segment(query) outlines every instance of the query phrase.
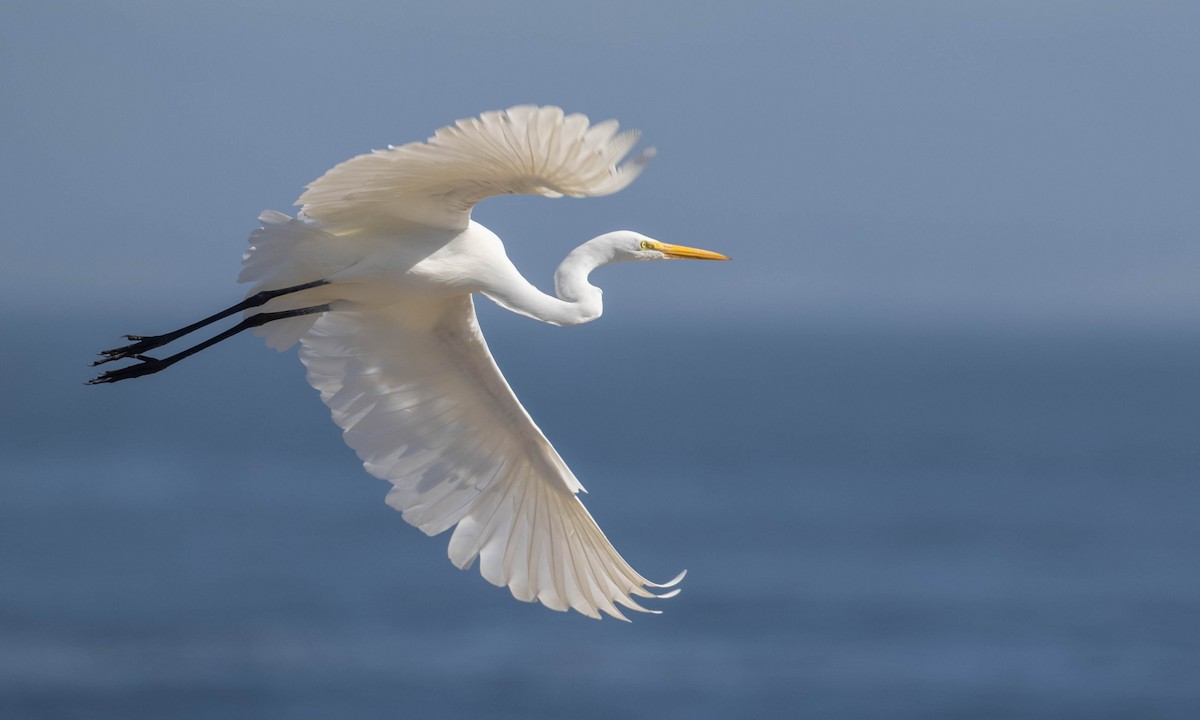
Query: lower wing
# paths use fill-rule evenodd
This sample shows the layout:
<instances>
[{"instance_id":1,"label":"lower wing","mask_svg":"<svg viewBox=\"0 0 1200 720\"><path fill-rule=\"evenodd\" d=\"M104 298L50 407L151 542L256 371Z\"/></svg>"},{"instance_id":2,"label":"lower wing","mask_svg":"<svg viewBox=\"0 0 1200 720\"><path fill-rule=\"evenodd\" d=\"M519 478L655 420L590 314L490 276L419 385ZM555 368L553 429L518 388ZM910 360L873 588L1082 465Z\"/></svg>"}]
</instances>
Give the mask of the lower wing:
<instances>
[{"instance_id":1,"label":"lower wing","mask_svg":"<svg viewBox=\"0 0 1200 720\"><path fill-rule=\"evenodd\" d=\"M481 574L492 584L508 587L516 598L598 618L600 611L625 620L617 605L646 612L632 597L671 597L679 590L656 594L645 588L672 588L683 576L662 585L644 579L620 556L575 494L583 488L516 398L495 363L480 332L470 295L448 299L365 310L352 306L322 315L304 337L301 358L308 370L308 380L319 392L368 472L393 484L386 501L402 513L405 520L432 536L456 526L448 547L451 562L466 569L479 557Z\"/></svg>"}]
</instances>

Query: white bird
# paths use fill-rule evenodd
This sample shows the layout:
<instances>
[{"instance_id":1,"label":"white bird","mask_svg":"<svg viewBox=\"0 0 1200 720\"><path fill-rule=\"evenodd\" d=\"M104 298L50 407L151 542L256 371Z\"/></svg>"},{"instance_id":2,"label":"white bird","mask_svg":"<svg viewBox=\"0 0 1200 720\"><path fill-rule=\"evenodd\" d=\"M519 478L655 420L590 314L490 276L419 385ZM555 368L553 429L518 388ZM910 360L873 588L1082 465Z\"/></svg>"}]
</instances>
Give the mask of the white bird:
<instances>
[{"instance_id":1,"label":"white bird","mask_svg":"<svg viewBox=\"0 0 1200 720\"><path fill-rule=\"evenodd\" d=\"M393 484L386 501L408 522L432 536L455 527L448 546L451 562L465 570L478 558L482 576L522 600L598 618L601 612L626 620L618 606L648 612L633 597L671 597L682 576L661 584L647 581L620 556L577 497L582 486L516 398L494 362L477 323L472 296L480 293L513 312L556 325L576 325L596 319L602 312L601 290L588 282L589 272L608 263L676 258L729 259L719 253L663 243L631 231L610 232L587 241L567 255L555 273L556 297L542 293L520 275L496 235L470 218L473 206L484 198L504 194L584 197L616 193L635 179L654 154L650 149L620 165L640 137L610 120L593 125L581 114L564 115L558 107L518 106L455 122L428 139L355 157L327 171L301 194L297 218L269 211L260 216L261 226L251 234L239 281L253 285L242 303L174 332L155 336L125 336L132 344L102 352L97 364L133 357L141 362L101 374L91 384L108 383L154 373L247 328L255 328L269 346L283 351L299 341L307 375L368 472ZM204 342L161 360L144 353L240 311L243 322Z\"/></svg>"}]
</instances>

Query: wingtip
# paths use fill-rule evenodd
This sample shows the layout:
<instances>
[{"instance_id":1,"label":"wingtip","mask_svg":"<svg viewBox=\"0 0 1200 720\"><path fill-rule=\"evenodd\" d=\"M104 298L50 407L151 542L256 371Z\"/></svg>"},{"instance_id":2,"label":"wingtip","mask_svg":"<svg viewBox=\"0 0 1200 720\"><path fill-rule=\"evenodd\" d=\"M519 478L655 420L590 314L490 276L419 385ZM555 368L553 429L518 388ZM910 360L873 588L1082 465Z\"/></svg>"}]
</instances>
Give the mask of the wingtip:
<instances>
[{"instance_id":1,"label":"wingtip","mask_svg":"<svg viewBox=\"0 0 1200 720\"><path fill-rule=\"evenodd\" d=\"M687 573L687 569L683 569L679 574L669 581L661 584L647 581L645 584L649 587L662 588L671 588L676 586L683 580Z\"/></svg>"}]
</instances>

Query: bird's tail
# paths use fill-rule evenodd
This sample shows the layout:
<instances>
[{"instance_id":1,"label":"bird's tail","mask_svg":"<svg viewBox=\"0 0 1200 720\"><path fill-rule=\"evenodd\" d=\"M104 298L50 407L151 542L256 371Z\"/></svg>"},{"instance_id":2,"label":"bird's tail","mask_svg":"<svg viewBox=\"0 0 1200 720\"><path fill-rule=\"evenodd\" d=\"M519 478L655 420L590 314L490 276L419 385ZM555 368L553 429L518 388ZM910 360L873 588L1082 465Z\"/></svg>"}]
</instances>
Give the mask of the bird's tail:
<instances>
[{"instance_id":1,"label":"bird's tail","mask_svg":"<svg viewBox=\"0 0 1200 720\"><path fill-rule=\"evenodd\" d=\"M262 225L249 236L250 248L243 254L243 267L237 281L251 284L247 296L266 290L276 290L322 279L342 268L342 258L335 255L338 243L330 241L333 236L315 225L275 211L265 211L258 217ZM255 333L264 338L268 346L278 350L286 350L296 343L312 326L319 315L305 315L271 322L255 329ZM313 304L312 297L295 297L288 295L275 300L262 310L283 310L306 303Z\"/></svg>"}]
</instances>

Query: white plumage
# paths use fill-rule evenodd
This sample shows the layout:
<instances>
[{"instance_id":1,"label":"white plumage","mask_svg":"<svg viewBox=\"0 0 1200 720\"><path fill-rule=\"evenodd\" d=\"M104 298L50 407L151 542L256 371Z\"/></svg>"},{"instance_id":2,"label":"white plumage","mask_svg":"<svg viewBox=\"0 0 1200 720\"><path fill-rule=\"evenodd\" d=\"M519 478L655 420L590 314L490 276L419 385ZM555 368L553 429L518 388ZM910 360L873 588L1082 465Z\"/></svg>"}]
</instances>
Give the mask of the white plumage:
<instances>
[{"instance_id":1,"label":"white plumage","mask_svg":"<svg viewBox=\"0 0 1200 720\"><path fill-rule=\"evenodd\" d=\"M651 149L621 167L617 165L635 145L640 135L635 130L617 134L618 122L611 120L591 125L583 114L564 115L558 107L519 106L460 120L426 140L362 155L337 165L311 184L298 200L303 216L327 226L351 230L396 218L441 228L466 229L472 206L484 198L505 194L537 194L547 196L601 196L617 192L633 181L653 156Z\"/></svg>"},{"instance_id":2,"label":"white plumage","mask_svg":"<svg viewBox=\"0 0 1200 720\"><path fill-rule=\"evenodd\" d=\"M620 607L645 611L633 598L671 597L679 591L650 592L674 586L684 574L664 584L649 582L622 559L576 496L583 487L515 397L492 358L476 321L472 294L483 294L515 312L559 325L579 324L601 315L601 292L586 280L592 269L611 262L676 258L727 259L718 254L655 241L627 230L600 235L570 253L555 273L557 297L546 295L527 282L510 262L498 237L469 218L473 204L488 196L515 193L581 196L612 194L632 182L653 155L649 150L621 166L638 133L618 133L614 120L592 125L581 115L564 115L559 108L520 106L456 122L427 140L356 157L329 170L300 196L298 218L267 211L252 236L239 281L251 284L246 302L185 329L106 352L103 362L135 356L144 363L103 374L94 382L109 382L156 372L216 340L158 362L143 353L234 312L246 311L244 323L216 339L253 326L277 350L299 342L308 377L369 473L393 484L386 501L429 536L454 528L449 544L450 561L464 569L479 561L481 575L521 599L598 618L601 612L624 619Z\"/></svg>"},{"instance_id":3,"label":"white plumage","mask_svg":"<svg viewBox=\"0 0 1200 720\"><path fill-rule=\"evenodd\" d=\"M518 402L493 361L477 325L470 297L459 297L437 308L442 315L431 328L409 328L401 310L327 313L303 339L302 357L310 379L369 472L394 484L386 499L410 523L432 536L457 525L448 546L451 562L466 569L479 557L481 574L493 584L509 587L515 597L560 610L570 607L594 618L599 610L621 617L614 603L641 610L630 595L651 597L643 586L653 586L618 555L574 493L583 488Z\"/></svg>"}]
</instances>

